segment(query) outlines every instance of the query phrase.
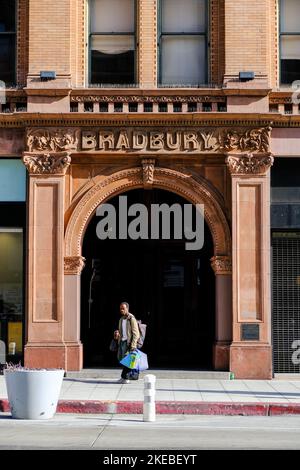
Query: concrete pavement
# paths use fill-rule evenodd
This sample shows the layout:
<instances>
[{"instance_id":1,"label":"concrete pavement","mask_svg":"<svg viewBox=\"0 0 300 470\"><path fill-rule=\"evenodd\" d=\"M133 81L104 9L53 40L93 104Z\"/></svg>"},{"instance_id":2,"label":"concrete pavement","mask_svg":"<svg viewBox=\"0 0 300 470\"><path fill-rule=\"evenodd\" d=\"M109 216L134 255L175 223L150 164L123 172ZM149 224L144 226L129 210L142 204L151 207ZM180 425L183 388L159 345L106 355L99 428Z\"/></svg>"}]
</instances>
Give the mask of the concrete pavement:
<instances>
[{"instance_id":1,"label":"concrete pavement","mask_svg":"<svg viewBox=\"0 0 300 470\"><path fill-rule=\"evenodd\" d=\"M271 380L267 381L247 380L205 380L194 378L158 378L156 384L156 410L158 414L195 414L256 415L268 416L278 414L300 414L300 380ZM143 380L133 381L129 385L117 384L117 377L111 378L68 378L64 379L59 401L58 411L68 413L127 413L131 414L142 413L143 397ZM8 411L7 395L4 378L0 375L0 411Z\"/></svg>"}]
</instances>

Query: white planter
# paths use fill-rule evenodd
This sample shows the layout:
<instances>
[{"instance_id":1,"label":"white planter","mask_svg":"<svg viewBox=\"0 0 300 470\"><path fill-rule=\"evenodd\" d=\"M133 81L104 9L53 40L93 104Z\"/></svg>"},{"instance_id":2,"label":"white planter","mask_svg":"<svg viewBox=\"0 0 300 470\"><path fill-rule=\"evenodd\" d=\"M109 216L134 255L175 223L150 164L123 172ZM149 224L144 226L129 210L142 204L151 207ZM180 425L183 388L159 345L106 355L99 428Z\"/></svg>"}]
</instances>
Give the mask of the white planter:
<instances>
[{"instance_id":1,"label":"white planter","mask_svg":"<svg viewBox=\"0 0 300 470\"><path fill-rule=\"evenodd\" d=\"M49 419L53 417L55 413L64 375L64 370L6 370L5 368L4 372L8 396L12 417L16 419L23 419L40 420Z\"/></svg>"}]
</instances>

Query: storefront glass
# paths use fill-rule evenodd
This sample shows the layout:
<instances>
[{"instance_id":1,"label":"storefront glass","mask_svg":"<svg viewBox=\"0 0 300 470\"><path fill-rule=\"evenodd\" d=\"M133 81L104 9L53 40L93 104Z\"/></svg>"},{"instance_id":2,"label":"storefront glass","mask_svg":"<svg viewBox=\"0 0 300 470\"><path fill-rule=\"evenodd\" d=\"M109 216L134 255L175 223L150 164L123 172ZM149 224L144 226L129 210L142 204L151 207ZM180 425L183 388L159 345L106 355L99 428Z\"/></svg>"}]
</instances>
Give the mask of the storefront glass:
<instances>
[{"instance_id":1,"label":"storefront glass","mask_svg":"<svg viewBox=\"0 0 300 470\"><path fill-rule=\"evenodd\" d=\"M23 228L6 228L0 227L0 338L2 342L2 351L5 345L6 360L15 362L21 360L23 347L22 335L23 323Z\"/></svg>"}]
</instances>

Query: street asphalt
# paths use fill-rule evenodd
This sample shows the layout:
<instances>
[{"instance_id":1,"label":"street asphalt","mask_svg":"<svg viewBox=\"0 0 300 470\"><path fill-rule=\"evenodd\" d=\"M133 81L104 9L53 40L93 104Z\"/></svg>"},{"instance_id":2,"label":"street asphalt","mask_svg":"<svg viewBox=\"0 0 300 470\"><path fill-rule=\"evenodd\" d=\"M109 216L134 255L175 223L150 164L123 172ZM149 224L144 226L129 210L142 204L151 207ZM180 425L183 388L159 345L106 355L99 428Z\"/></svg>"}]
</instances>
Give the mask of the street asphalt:
<instances>
[{"instance_id":1,"label":"street asphalt","mask_svg":"<svg viewBox=\"0 0 300 470\"><path fill-rule=\"evenodd\" d=\"M296 450L300 450L300 417L247 417L167 415L159 415L154 423L144 423L141 415L78 415L58 414L50 421L33 421L13 420L8 413L0 413L0 450L6 450L46 450L103 450L107 451L120 449L133 450L143 449L155 451L158 455L158 450L182 450L186 452L192 450Z\"/></svg>"}]
</instances>

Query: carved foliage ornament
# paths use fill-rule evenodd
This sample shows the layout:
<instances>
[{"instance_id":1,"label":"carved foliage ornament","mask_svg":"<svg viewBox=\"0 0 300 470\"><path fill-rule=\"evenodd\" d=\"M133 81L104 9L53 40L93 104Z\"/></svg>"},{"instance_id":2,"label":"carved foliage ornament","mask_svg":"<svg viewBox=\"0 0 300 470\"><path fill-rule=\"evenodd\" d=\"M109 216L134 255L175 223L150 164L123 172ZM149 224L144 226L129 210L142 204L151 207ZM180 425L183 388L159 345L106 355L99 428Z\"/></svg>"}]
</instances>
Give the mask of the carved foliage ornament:
<instances>
[{"instance_id":1,"label":"carved foliage ornament","mask_svg":"<svg viewBox=\"0 0 300 470\"><path fill-rule=\"evenodd\" d=\"M260 174L265 174L270 168L273 165L274 159L271 154L263 155L255 155L251 154L239 155L231 155L227 157L226 162L228 166L229 170L231 174L243 174L247 175Z\"/></svg>"},{"instance_id":2,"label":"carved foliage ornament","mask_svg":"<svg viewBox=\"0 0 300 470\"><path fill-rule=\"evenodd\" d=\"M50 174L65 174L71 162L71 158L67 152L61 153L52 153L54 154L46 153L38 155L34 154L24 153L23 161L30 174L43 174L41 175Z\"/></svg>"},{"instance_id":3,"label":"carved foliage ornament","mask_svg":"<svg viewBox=\"0 0 300 470\"><path fill-rule=\"evenodd\" d=\"M153 184L154 180L155 159L144 159L142 160L143 178L143 183L145 188L151 188Z\"/></svg>"},{"instance_id":4,"label":"carved foliage ornament","mask_svg":"<svg viewBox=\"0 0 300 470\"><path fill-rule=\"evenodd\" d=\"M74 129L60 128L62 129L39 129L29 130L27 136L27 144L29 152L41 152L46 151L53 152L70 151L77 150L79 141L78 136L78 131Z\"/></svg>"},{"instance_id":5,"label":"carved foliage ornament","mask_svg":"<svg viewBox=\"0 0 300 470\"><path fill-rule=\"evenodd\" d=\"M232 270L232 262L231 257L227 256L216 256L212 258L211 259L211 265L216 275L217 274L221 274L225 275L227 274L231 274Z\"/></svg>"},{"instance_id":6,"label":"carved foliage ornament","mask_svg":"<svg viewBox=\"0 0 300 470\"><path fill-rule=\"evenodd\" d=\"M85 265L85 258L81 256L76 256L72 257L65 257L64 260L64 270L66 275L79 275L81 272Z\"/></svg>"},{"instance_id":7,"label":"carved foliage ornament","mask_svg":"<svg viewBox=\"0 0 300 470\"><path fill-rule=\"evenodd\" d=\"M225 137L224 144L224 149L229 152L233 151L252 152L250 153L261 152L265 153L269 152L270 146L271 127L265 127L267 128L254 129L248 130L241 133L236 130L229 131Z\"/></svg>"}]
</instances>

